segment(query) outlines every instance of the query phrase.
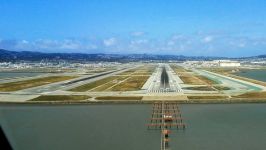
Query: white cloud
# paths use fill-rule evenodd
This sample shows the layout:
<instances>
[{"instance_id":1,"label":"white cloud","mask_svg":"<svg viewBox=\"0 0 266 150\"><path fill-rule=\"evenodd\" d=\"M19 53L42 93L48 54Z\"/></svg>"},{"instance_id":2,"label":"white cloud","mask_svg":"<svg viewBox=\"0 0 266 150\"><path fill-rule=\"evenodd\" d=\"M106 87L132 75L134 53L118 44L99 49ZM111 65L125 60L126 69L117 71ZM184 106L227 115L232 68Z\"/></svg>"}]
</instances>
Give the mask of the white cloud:
<instances>
[{"instance_id":1,"label":"white cloud","mask_svg":"<svg viewBox=\"0 0 266 150\"><path fill-rule=\"evenodd\" d=\"M148 40L144 39L139 39L141 40L134 40L130 42L132 45L137 45L144 44L148 43Z\"/></svg>"},{"instance_id":2,"label":"white cloud","mask_svg":"<svg viewBox=\"0 0 266 150\"><path fill-rule=\"evenodd\" d=\"M82 47L81 43L77 41L69 40L64 40L60 45L60 49L71 49L69 50L73 49L71 50L80 49L82 48Z\"/></svg>"},{"instance_id":3,"label":"white cloud","mask_svg":"<svg viewBox=\"0 0 266 150\"><path fill-rule=\"evenodd\" d=\"M213 34L200 34L180 35L173 35L168 37L155 39L157 38L137 37L139 38L134 37L124 38L113 37L105 39L100 38L92 39L66 39L62 40L44 39L39 39L31 41L29 40L6 40L4 39L0 40L0 48L11 50L29 50L33 51L54 52L80 52L93 53L97 52L104 53L145 53L166 54L199 55L219 55L223 56L227 54L227 55L231 55L231 52L241 55L243 53L253 53L252 49L258 50L262 51L266 49L266 37L243 37L230 35L224 36Z\"/></svg>"},{"instance_id":4,"label":"white cloud","mask_svg":"<svg viewBox=\"0 0 266 150\"><path fill-rule=\"evenodd\" d=\"M107 47L115 45L117 43L117 39L113 37L108 39L103 40L104 45Z\"/></svg>"},{"instance_id":5,"label":"white cloud","mask_svg":"<svg viewBox=\"0 0 266 150\"><path fill-rule=\"evenodd\" d=\"M167 44L168 46L172 46L176 44L175 41L171 40L167 42Z\"/></svg>"},{"instance_id":6,"label":"white cloud","mask_svg":"<svg viewBox=\"0 0 266 150\"><path fill-rule=\"evenodd\" d=\"M94 50L98 48L98 46L94 44L90 44L86 46L85 49L90 49Z\"/></svg>"},{"instance_id":7,"label":"white cloud","mask_svg":"<svg viewBox=\"0 0 266 150\"><path fill-rule=\"evenodd\" d=\"M237 46L241 48L243 48L247 45L244 43L239 43Z\"/></svg>"},{"instance_id":8,"label":"white cloud","mask_svg":"<svg viewBox=\"0 0 266 150\"><path fill-rule=\"evenodd\" d=\"M60 48L61 44L61 43L56 40L46 39L39 39L37 40L32 42L32 46L35 48L40 49L58 49L59 46Z\"/></svg>"},{"instance_id":9,"label":"white cloud","mask_svg":"<svg viewBox=\"0 0 266 150\"><path fill-rule=\"evenodd\" d=\"M176 34L172 36L171 35L170 39L169 39L166 41L168 46L173 46L183 44L185 44L183 43L187 44L191 38L191 37L179 34Z\"/></svg>"},{"instance_id":10,"label":"white cloud","mask_svg":"<svg viewBox=\"0 0 266 150\"><path fill-rule=\"evenodd\" d=\"M31 41L25 40L4 40L0 41L0 49L3 48L3 49L12 50L16 50L33 51L52 52L93 52L101 47L97 43L93 43L94 41L85 40L71 39L58 40L44 39L38 39L36 40Z\"/></svg>"},{"instance_id":11,"label":"white cloud","mask_svg":"<svg viewBox=\"0 0 266 150\"><path fill-rule=\"evenodd\" d=\"M182 35L176 34L178 35L174 35L170 38L173 40L180 40L186 38Z\"/></svg>"},{"instance_id":12,"label":"white cloud","mask_svg":"<svg viewBox=\"0 0 266 150\"><path fill-rule=\"evenodd\" d=\"M209 43L213 41L213 37L211 36L207 36L203 38L202 41L204 43Z\"/></svg>"},{"instance_id":13,"label":"white cloud","mask_svg":"<svg viewBox=\"0 0 266 150\"><path fill-rule=\"evenodd\" d=\"M22 40L21 43L25 44L29 44L30 43L26 40Z\"/></svg>"},{"instance_id":14,"label":"white cloud","mask_svg":"<svg viewBox=\"0 0 266 150\"><path fill-rule=\"evenodd\" d=\"M131 35L133 36L140 37L138 36L142 36L146 33L141 31L135 31L137 32L132 32Z\"/></svg>"}]
</instances>

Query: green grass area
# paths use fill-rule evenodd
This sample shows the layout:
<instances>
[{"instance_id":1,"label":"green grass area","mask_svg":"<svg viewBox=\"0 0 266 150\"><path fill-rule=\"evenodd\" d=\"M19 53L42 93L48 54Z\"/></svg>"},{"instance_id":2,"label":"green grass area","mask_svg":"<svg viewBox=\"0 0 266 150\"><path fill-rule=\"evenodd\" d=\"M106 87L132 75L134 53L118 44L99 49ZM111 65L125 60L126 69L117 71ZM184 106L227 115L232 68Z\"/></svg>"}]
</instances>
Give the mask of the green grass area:
<instances>
[{"instance_id":1,"label":"green grass area","mask_svg":"<svg viewBox=\"0 0 266 150\"><path fill-rule=\"evenodd\" d=\"M220 86L214 86L214 88L220 91L230 90L231 88L230 87Z\"/></svg>"},{"instance_id":2,"label":"green grass area","mask_svg":"<svg viewBox=\"0 0 266 150\"><path fill-rule=\"evenodd\" d=\"M70 89L69 91L80 92L84 92L92 89L106 83L118 78L117 76L113 76L109 77L99 80L86 84Z\"/></svg>"},{"instance_id":3,"label":"green grass area","mask_svg":"<svg viewBox=\"0 0 266 150\"><path fill-rule=\"evenodd\" d=\"M134 76L121 83L111 88L111 91L131 91L140 90L146 81L149 77L150 76Z\"/></svg>"},{"instance_id":4,"label":"green grass area","mask_svg":"<svg viewBox=\"0 0 266 150\"><path fill-rule=\"evenodd\" d=\"M128 75L132 74L137 70L133 69L135 70L130 70L123 72L117 75Z\"/></svg>"},{"instance_id":5,"label":"green grass area","mask_svg":"<svg viewBox=\"0 0 266 150\"><path fill-rule=\"evenodd\" d=\"M0 84L0 91L5 92L21 90L23 89L30 88L43 85L49 84L62 81L68 80L78 77L76 76L51 76L47 77L33 79L20 81L14 82L4 83Z\"/></svg>"},{"instance_id":6,"label":"green grass area","mask_svg":"<svg viewBox=\"0 0 266 150\"><path fill-rule=\"evenodd\" d=\"M129 70L113 76L99 80L86 84L79 86L69 90L70 91L81 92L90 91L88 90L95 91L102 91L106 90L111 87L113 88L109 89L112 91L116 91L135 90L139 90L148 78L155 68L155 65L146 65L148 66L144 66ZM125 81L126 82L118 83L125 79L129 77L130 74L132 74L136 75L136 77L132 77ZM115 85L116 83L117 85L113 87L111 86Z\"/></svg>"},{"instance_id":7,"label":"green grass area","mask_svg":"<svg viewBox=\"0 0 266 150\"><path fill-rule=\"evenodd\" d=\"M117 78L113 80L103 84L91 90L92 91L99 92L100 91L104 91L110 88L116 84L118 84L122 81L129 77L130 76L116 76Z\"/></svg>"},{"instance_id":8,"label":"green grass area","mask_svg":"<svg viewBox=\"0 0 266 150\"><path fill-rule=\"evenodd\" d=\"M234 71L238 71L240 69L232 67L231 69L231 67L227 68L223 68L220 67L216 68L202 68L205 70L213 72L220 74L225 74L223 75L231 73Z\"/></svg>"},{"instance_id":9,"label":"green grass area","mask_svg":"<svg viewBox=\"0 0 266 150\"><path fill-rule=\"evenodd\" d=\"M130 74L135 75L151 75L154 71L156 67L156 65L143 65L145 66L137 67L137 68L126 71L119 74L117 75L132 75Z\"/></svg>"},{"instance_id":10,"label":"green grass area","mask_svg":"<svg viewBox=\"0 0 266 150\"><path fill-rule=\"evenodd\" d=\"M101 96L103 97L98 97L95 99L100 100L126 100L124 101L129 100L142 100L142 96Z\"/></svg>"},{"instance_id":11,"label":"green grass area","mask_svg":"<svg viewBox=\"0 0 266 150\"><path fill-rule=\"evenodd\" d=\"M81 92L90 91L88 90L95 91L103 91L116 84L129 77L127 76L113 76L109 77L102 79L86 84L79 86L69 90L70 91Z\"/></svg>"},{"instance_id":12,"label":"green grass area","mask_svg":"<svg viewBox=\"0 0 266 150\"><path fill-rule=\"evenodd\" d=\"M215 89L210 86L198 86L194 87L189 87L183 88L189 90L193 90L206 91L215 91Z\"/></svg>"},{"instance_id":13,"label":"green grass area","mask_svg":"<svg viewBox=\"0 0 266 150\"><path fill-rule=\"evenodd\" d=\"M145 64L145 65L138 68L138 70L154 70L157 66L158 65L150 64Z\"/></svg>"},{"instance_id":14,"label":"green grass area","mask_svg":"<svg viewBox=\"0 0 266 150\"><path fill-rule=\"evenodd\" d=\"M144 67L139 69L135 71L132 75L150 75L154 72L156 67L154 66L146 66L148 67Z\"/></svg>"},{"instance_id":15,"label":"green grass area","mask_svg":"<svg viewBox=\"0 0 266 150\"><path fill-rule=\"evenodd\" d=\"M153 73L151 72L136 72L131 75L138 75L149 76Z\"/></svg>"},{"instance_id":16,"label":"green grass area","mask_svg":"<svg viewBox=\"0 0 266 150\"><path fill-rule=\"evenodd\" d=\"M182 81L186 84L195 85L204 85L205 83L195 76L187 73L185 74L183 74L179 76Z\"/></svg>"},{"instance_id":17,"label":"green grass area","mask_svg":"<svg viewBox=\"0 0 266 150\"><path fill-rule=\"evenodd\" d=\"M266 98L266 92L247 92L249 93L245 93L237 96L231 96L234 98L255 98L253 99L260 98Z\"/></svg>"},{"instance_id":18,"label":"green grass area","mask_svg":"<svg viewBox=\"0 0 266 150\"><path fill-rule=\"evenodd\" d=\"M183 72L187 72L187 70L180 66L178 66L173 64L169 66L177 73Z\"/></svg>"},{"instance_id":19,"label":"green grass area","mask_svg":"<svg viewBox=\"0 0 266 150\"><path fill-rule=\"evenodd\" d=\"M218 100L225 99L229 98L226 96L188 96L186 97L190 100L213 100L217 99Z\"/></svg>"},{"instance_id":20,"label":"green grass area","mask_svg":"<svg viewBox=\"0 0 266 150\"><path fill-rule=\"evenodd\" d=\"M219 83L211 79L206 77L207 76L200 75L196 75L192 73L185 72L182 72L178 73L178 74L180 78L185 84L198 85L210 85L217 84Z\"/></svg>"},{"instance_id":21,"label":"green grass area","mask_svg":"<svg viewBox=\"0 0 266 150\"><path fill-rule=\"evenodd\" d=\"M218 84L217 82L211 79L201 75L197 75L196 77L202 81L209 85Z\"/></svg>"},{"instance_id":22,"label":"green grass area","mask_svg":"<svg viewBox=\"0 0 266 150\"><path fill-rule=\"evenodd\" d=\"M33 67L35 68L28 68L24 69L26 68L20 69L10 69L4 70L8 72L21 73L61 73L70 72L74 72L75 70L76 69L62 68L48 68L50 67L44 68L39 68Z\"/></svg>"},{"instance_id":23,"label":"green grass area","mask_svg":"<svg viewBox=\"0 0 266 150\"><path fill-rule=\"evenodd\" d=\"M85 95L42 95L38 97L30 100L31 101L78 101L85 100L92 97Z\"/></svg>"},{"instance_id":24,"label":"green grass area","mask_svg":"<svg viewBox=\"0 0 266 150\"><path fill-rule=\"evenodd\" d=\"M114 80L109 82L108 82L99 86L95 88L90 90L90 91L95 92L103 91L107 90L107 89L115 84L117 84L116 80Z\"/></svg>"}]
</instances>

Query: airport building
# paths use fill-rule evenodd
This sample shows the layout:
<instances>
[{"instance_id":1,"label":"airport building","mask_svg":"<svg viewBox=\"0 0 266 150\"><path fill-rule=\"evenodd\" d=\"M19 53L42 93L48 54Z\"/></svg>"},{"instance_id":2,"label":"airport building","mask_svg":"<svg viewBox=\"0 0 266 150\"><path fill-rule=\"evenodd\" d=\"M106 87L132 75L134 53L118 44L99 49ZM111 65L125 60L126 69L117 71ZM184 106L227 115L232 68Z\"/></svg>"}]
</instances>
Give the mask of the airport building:
<instances>
[{"instance_id":1,"label":"airport building","mask_svg":"<svg viewBox=\"0 0 266 150\"><path fill-rule=\"evenodd\" d=\"M226 60L220 60L218 64L219 64L220 67L237 67L241 66L240 62L236 61Z\"/></svg>"},{"instance_id":2,"label":"airport building","mask_svg":"<svg viewBox=\"0 0 266 150\"><path fill-rule=\"evenodd\" d=\"M241 66L240 62L231 60L214 60L212 61L187 61L183 63L184 66L197 67L237 67Z\"/></svg>"}]
</instances>

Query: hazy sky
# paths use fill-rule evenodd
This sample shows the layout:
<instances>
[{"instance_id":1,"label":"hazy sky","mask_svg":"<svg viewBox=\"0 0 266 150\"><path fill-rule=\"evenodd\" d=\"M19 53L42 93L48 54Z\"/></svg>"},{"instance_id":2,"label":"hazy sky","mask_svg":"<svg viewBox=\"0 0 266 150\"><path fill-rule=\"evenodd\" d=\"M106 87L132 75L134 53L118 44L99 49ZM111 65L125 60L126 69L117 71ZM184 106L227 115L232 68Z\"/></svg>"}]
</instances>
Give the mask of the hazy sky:
<instances>
[{"instance_id":1,"label":"hazy sky","mask_svg":"<svg viewBox=\"0 0 266 150\"><path fill-rule=\"evenodd\" d=\"M0 0L0 48L12 50L25 50L51 52L71 52L94 53L142 53L188 55L193 56L197 55L206 56L248 56L253 55L266 54L266 0Z\"/></svg>"}]
</instances>

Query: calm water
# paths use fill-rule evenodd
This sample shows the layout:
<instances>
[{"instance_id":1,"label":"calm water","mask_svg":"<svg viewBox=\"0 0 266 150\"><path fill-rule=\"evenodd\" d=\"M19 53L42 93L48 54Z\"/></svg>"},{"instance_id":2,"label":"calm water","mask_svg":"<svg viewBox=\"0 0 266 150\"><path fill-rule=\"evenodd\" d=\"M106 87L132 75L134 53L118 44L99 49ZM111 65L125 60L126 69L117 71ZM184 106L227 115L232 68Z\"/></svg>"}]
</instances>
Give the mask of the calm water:
<instances>
[{"instance_id":1,"label":"calm water","mask_svg":"<svg viewBox=\"0 0 266 150\"><path fill-rule=\"evenodd\" d=\"M266 70L247 70L247 71L236 73L236 74L241 76L250 78L258 80L265 81L266 83Z\"/></svg>"},{"instance_id":2,"label":"calm water","mask_svg":"<svg viewBox=\"0 0 266 150\"><path fill-rule=\"evenodd\" d=\"M112 150L160 150L160 131L148 131L145 126L150 115L151 111L151 105L94 105L50 106L22 106L2 105L0 107L1 123L16 149L23 150L56 150L60 149L67 150L79 149ZM186 105L181 105L181 110L188 126L185 131L177 131L171 134L171 146L172 150L176 149L183 150L256 150L266 149L266 104L188 104Z\"/></svg>"}]
</instances>

